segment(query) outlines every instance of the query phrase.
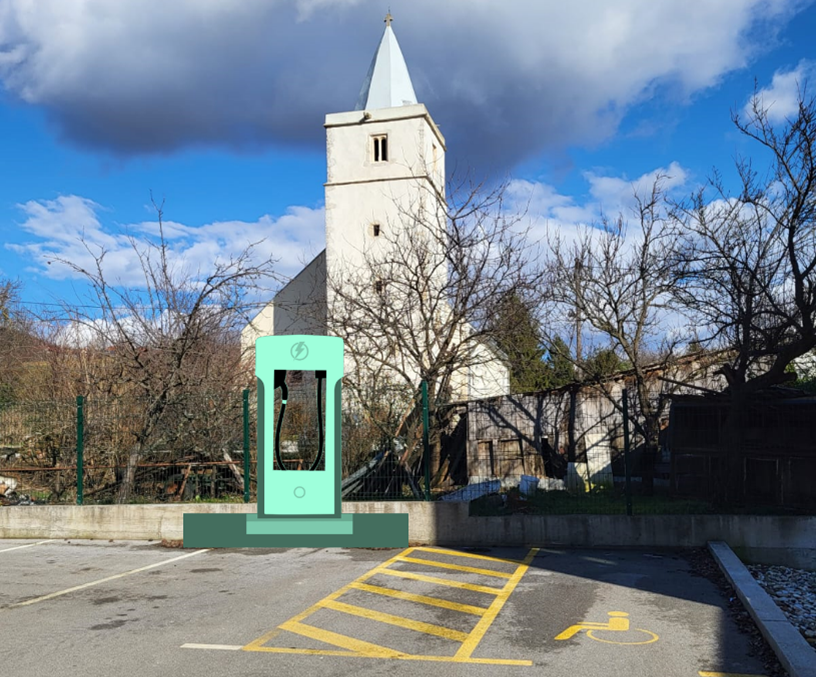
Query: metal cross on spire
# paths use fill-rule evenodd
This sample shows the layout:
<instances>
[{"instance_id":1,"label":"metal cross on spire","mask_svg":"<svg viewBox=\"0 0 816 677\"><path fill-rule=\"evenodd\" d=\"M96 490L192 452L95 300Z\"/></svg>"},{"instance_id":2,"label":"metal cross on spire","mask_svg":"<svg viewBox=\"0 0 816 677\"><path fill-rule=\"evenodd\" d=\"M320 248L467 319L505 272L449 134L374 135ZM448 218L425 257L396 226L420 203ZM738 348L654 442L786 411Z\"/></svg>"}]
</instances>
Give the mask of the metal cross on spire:
<instances>
[{"instance_id":1,"label":"metal cross on spire","mask_svg":"<svg viewBox=\"0 0 816 677\"><path fill-rule=\"evenodd\" d=\"M386 24L387 28L388 27L390 26L392 21L393 21L393 17L390 12L390 8L384 20Z\"/></svg>"}]
</instances>

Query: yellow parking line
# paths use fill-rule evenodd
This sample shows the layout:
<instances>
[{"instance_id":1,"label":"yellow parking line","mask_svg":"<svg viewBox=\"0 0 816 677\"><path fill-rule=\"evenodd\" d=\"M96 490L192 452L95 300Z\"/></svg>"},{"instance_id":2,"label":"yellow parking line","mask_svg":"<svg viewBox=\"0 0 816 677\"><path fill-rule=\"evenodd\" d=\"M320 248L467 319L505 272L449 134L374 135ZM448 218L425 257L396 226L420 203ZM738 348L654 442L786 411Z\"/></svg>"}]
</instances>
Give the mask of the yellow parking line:
<instances>
[{"instance_id":1,"label":"yellow parking line","mask_svg":"<svg viewBox=\"0 0 816 677\"><path fill-rule=\"evenodd\" d=\"M297 622L287 621L278 627L294 633L355 652L385 658L399 656L400 652L378 645L323 629L318 628Z\"/></svg>"},{"instance_id":2,"label":"yellow parking line","mask_svg":"<svg viewBox=\"0 0 816 677\"><path fill-rule=\"evenodd\" d=\"M424 552L435 553L459 557L485 560L499 563L520 564L521 560L508 559L466 552L462 552L446 548L424 547L417 547L416 550Z\"/></svg>"},{"instance_id":3,"label":"yellow parking line","mask_svg":"<svg viewBox=\"0 0 816 677\"><path fill-rule=\"evenodd\" d=\"M419 621L332 600L318 603L322 607L327 608L376 621L432 635L459 642L466 641L468 633L429 623Z\"/></svg>"},{"instance_id":4,"label":"yellow parking line","mask_svg":"<svg viewBox=\"0 0 816 677\"><path fill-rule=\"evenodd\" d=\"M335 600L347 592L352 588L353 584L365 581L377 574L382 572L383 569L398 560L399 554L374 568L362 576L347 584L317 603L290 619L289 622L299 622L311 615L320 608L319 604ZM411 552L414 548L409 548L406 552ZM259 640L254 640L252 645Z\"/></svg>"},{"instance_id":5,"label":"yellow parking line","mask_svg":"<svg viewBox=\"0 0 816 677\"><path fill-rule=\"evenodd\" d=\"M334 600L341 596L351 589L355 583L359 583L368 579L381 572L383 568L397 561L398 555L382 563L354 581L344 586L338 590L324 598L323 602ZM261 646L277 635L283 626L279 627L252 641L243 647L246 651L267 650ZM320 608L317 603L309 607L302 612L289 619L288 623L297 623L311 615ZM409 553L415 549L412 547L399 554Z\"/></svg>"},{"instance_id":6,"label":"yellow parking line","mask_svg":"<svg viewBox=\"0 0 816 677\"><path fill-rule=\"evenodd\" d=\"M257 647L251 648L243 647L243 650L253 652L280 653L316 655L356 657L363 657L382 658L378 655L371 656L351 651L311 649L304 649L285 647Z\"/></svg>"},{"instance_id":7,"label":"yellow parking line","mask_svg":"<svg viewBox=\"0 0 816 677\"><path fill-rule=\"evenodd\" d=\"M465 659L447 656L398 654L385 657L394 660L406 660L440 662L477 664L496 665L530 666L534 663L530 660L502 659L467 658ZM290 648L286 647L261 647L250 650L256 652L334 656L340 656L360 658L383 658L383 656L376 654L359 653L350 651ZM184 648L206 648L202 645L184 645Z\"/></svg>"},{"instance_id":8,"label":"yellow parking line","mask_svg":"<svg viewBox=\"0 0 816 677\"><path fill-rule=\"evenodd\" d=\"M416 563L456 571L490 576L510 579L512 574L498 571L448 563L425 559L408 557L400 557L399 561L403 562Z\"/></svg>"},{"instance_id":9,"label":"yellow parking line","mask_svg":"<svg viewBox=\"0 0 816 677\"><path fill-rule=\"evenodd\" d=\"M453 580L435 577L417 573L397 570L393 569L384 569L376 573L392 576L436 584L451 587L496 595L500 594L503 589L482 585L465 583Z\"/></svg>"},{"instance_id":10,"label":"yellow parking line","mask_svg":"<svg viewBox=\"0 0 816 677\"><path fill-rule=\"evenodd\" d=\"M283 631L279 628L276 628L256 639L241 648L248 651L256 649L262 646L272 639L278 636Z\"/></svg>"},{"instance_id":11,"label":"yellow parking line","mask_svg":"<svg viewBox=\"0 0 816 677\"><path fill-rule=\"evenodd\" d=\"M454 602L439 598L431 597L388 588L385 587L353 582L350 587L359 590L404 600L447 609L480 616L486 612L487 608Z\"/></svg>"},{"instance_id":12,"label":"yellow parking line","mask_svg":"<svg viewBox=\"0 0 816 677\"><path fill-rule=\"evenodd\" d=\"M538 549L533 547L528 554L499 594L456 653L455 656L459 658L469 658L497 616L499 612L519 582L537 553Z\"/></svg>"}]
</instances>

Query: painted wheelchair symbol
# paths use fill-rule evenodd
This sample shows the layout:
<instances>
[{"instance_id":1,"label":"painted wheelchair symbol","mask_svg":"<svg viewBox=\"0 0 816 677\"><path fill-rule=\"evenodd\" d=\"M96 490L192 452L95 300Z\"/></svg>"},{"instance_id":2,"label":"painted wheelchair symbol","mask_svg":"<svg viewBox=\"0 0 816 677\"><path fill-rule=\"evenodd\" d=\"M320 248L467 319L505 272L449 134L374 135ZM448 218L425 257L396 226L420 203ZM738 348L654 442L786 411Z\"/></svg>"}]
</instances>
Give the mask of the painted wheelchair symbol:
<instances>
[{"instance_id":1,"label":"painted wheelchair symbol","mask_svg":"<svg viewBox=\"0 0 816 677\"><path fill-rule=\"evenodd\" d=\"M659 639L658 634L642 629L632 628L631 632L637 632L649 637L642 641L617 641L596 637L593 633L600 631L607 632L630 632L629 614L625 612L608 612L609 619L608 623L585 622L571 626L555 637L555 640L565 640L569 639L581 631L586 629L586 636L598 642L621 645L643 645L655 642Z\"/></svg>"}]
</instances>

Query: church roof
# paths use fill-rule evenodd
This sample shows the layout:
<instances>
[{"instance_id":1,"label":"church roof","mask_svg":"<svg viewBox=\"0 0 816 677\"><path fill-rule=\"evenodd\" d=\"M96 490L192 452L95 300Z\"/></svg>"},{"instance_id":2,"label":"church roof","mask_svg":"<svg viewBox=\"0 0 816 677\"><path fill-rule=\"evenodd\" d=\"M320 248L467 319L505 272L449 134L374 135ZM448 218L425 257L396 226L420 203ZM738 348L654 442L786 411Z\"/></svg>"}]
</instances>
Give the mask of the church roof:
<instances>
[{"instance_id":1,"label":"church roof","mask_svg":"<svg viewBox=\"0 0 816 677\"><path fill-rule=\"evenodd\" d=\"M363 110L396 107L418 103L405 61L391 25L392 18L389 12L385 19L386 27L378 49L372 61L361 90L355 110Z\"/></svg>"}]
</instances>

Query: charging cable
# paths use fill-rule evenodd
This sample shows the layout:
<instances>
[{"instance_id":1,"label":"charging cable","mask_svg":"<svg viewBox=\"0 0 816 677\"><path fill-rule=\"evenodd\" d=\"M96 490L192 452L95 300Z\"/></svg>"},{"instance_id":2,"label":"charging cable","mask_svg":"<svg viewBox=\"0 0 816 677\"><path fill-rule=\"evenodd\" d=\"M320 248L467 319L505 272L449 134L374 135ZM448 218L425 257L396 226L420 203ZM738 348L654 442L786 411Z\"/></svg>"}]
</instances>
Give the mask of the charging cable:
<instances>
[{"instance_id":1,"label":"charging cable","mask_svg":"<svg viewBox=\"0 0 816 677\"><path fill-rule=\"evenodd\" d=\"M280 436L283 419L288 397L288 387L286 383L286 370L275 370L275 376L274 389L281 388L281 408L277 423L275 435L275 455L279 468L283 470L288 470L284 464L282 457L280 446ZM314 471L318 466L323 456L325 445L322 412L322 382L326 377L326 370L319 370L315 372L317 381L317 406L318 428L318 452L316 457L309 470Z\"/></svg>"}]
</instances>

